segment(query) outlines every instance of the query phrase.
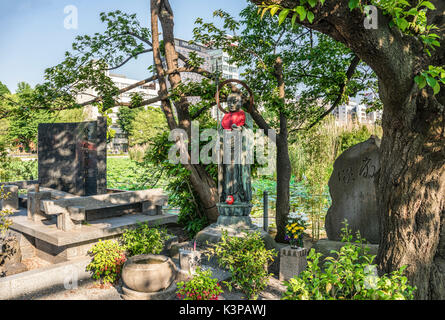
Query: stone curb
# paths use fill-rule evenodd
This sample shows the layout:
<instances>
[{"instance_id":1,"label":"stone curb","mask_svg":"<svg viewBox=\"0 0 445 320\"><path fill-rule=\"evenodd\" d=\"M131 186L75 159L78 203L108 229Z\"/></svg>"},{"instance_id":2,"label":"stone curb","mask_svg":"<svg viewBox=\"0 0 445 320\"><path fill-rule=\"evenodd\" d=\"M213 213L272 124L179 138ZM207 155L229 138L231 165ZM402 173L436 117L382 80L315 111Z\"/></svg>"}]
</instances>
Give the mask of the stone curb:
<instances>
[{"instance_id":1,"label":"stone curb","mask_svg":"<svg viewBox=\"0 0 445 320\"><path fill-rule=\"evenodd\" d=\"M66 282L68 285L72 284L71 280L76 277L78 281L90 279L91 275L85 269L91 260L91 257L86 257L41 268L2 278L0 278L0 300L12 300L20 298L24 296L30 295L56 289L61 290L66 290L64 286Z\"/></svg>"}]
</instances>

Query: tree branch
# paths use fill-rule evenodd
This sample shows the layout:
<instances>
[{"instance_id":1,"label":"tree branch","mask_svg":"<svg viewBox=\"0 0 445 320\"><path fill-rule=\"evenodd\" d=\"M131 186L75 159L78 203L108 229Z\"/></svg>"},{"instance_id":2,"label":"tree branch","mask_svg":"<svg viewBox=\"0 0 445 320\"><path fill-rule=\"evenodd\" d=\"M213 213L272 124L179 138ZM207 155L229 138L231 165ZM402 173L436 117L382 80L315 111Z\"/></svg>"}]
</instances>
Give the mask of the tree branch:
<instances>
[{"instance_id":1,"label":"tree branch","mask_svg":"<svg viewBox=\"0 0 445 320\"><path fill-rule=\"evenodd\" d=\"M130 56L126 59L120 64L116 66L106 69L108 71L114 70L119 68L126 64L129 61L133 58L134 58L140 55L145 53L152 52L152 49L147 49L145 50L140 52L134 55Z\"/></svg>"},{"instance_id":2,"label":"tree branch","mask_svg":"<svg viewBox=\"0 0 445 320\"><path fill-rule=\"evenodd\" d=\"M340 83L339 93L336 99L330 108L326 111L311 124L305 129L308 130L315 126L318 123L324 118L328 115L339 105L346 90L347 85L354 74L357 67L360 62L360 58L359 57L355 55L351 62L351 63L346 73L346 77L345 81L341 84Z\"/></svg>"}]
</instances>

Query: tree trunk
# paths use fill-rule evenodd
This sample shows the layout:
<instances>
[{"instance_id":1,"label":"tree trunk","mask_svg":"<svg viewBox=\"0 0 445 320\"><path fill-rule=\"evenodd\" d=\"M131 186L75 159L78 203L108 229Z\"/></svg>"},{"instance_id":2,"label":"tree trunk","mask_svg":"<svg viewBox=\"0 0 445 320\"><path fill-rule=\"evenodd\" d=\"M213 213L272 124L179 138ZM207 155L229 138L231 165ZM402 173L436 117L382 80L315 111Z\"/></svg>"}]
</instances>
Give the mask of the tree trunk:
<instances>
[{"instance_id":1,"label":"tree trunk","mask_svg":"<svg viewBox=\"0 0 445 320\"><path fill-rule=\"evenodd\" d=\"M162 94L167 92L164 75L165 73L161 60L160 55L158 19L161 21L163 38L165 46L165 58L168 70L174 70L178 68L178 54L175 48L173 31L174 25L173 14L168 0L151 0L151 17L153 44L153 52L157 71L160 82L164 81L161 85ZM218 211L216 205L218 201L218 193L216 183L200 164L189 164L184 164L185 168L190 171L190 180L194 190L196 191L202 204L206 216L209 222L216 222L218 215ZM191 138L191 125L189 110L189 104L185 96L181 95L179 102L175 104L176 109L178 116L178 127L185 130ZM173 130L176 126L170 106L171 102L165 99L162 104L170 129ZM168 79L173 89L179 86L181 82L181 76L179 72L169 73Z\"/></svg>"},{"instance_id":2,"label":"tree trunk","mask_svg":"<svg viewBox=\"0 0 445 320\"><path fill-rule=\"evenodd\" d=\"M285 86L283 74L283 62L281 57L277 57L275 64L274 71L278 86L281 105L279 114L280 126L280 132L276 139L277 147L277 158L276 162L277 172L277 181L276 216L277 234L274 241L280 242L284 242L285 232L285 228L288 221L289 207L289 194L291 171L291 167L288 148L288 135L287 118L284 111L285 99Z\"/></svg>"},{"instance_id":3,"label":"tree trunk","mask_svg":"<svg viewBox=\"0 0 445 320\"><path fill-rule=\"evenodd\" d=\"M283 138L281 131L280 134L277 138L277 156L276 160L277 174L277 184L276 191L277 189L276 208L276 217L277 233L275 239L276 242L284 243L285 232L285 228L288 221L289 207L289 187L291 175L291 165L289 157L287 136Z\"/></svg>"},{"instance_id":4,"label":"tree trunk","mask_svg":"<svg viewBox=\"0 0 445 320\"><path fill-rule=\"evenodd\" d=\"M384 106L383 125L384 133L381 145L381 169L377 183L377 196L381 219L381 238L377 260L381 271L387 273L407 265L407 275L411 283L416 286L415 297L419 299L445 299L445 232L444 228L445 210L445 175L444 106L439 103L437 99L425 90L420 91L413 85L413 91L403 107L404 112L400 113L400 105L392 105L391 101L382 95Z\"/></svg>"}]
</instances>

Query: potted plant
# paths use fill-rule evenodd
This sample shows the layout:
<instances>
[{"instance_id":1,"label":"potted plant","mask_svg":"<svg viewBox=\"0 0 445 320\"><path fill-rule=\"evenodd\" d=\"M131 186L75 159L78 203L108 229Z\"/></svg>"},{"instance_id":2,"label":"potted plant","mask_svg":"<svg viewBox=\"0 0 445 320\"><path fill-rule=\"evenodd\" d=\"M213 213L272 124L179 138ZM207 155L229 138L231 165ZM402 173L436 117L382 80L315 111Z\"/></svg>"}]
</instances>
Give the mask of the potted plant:
<instances>
[{"instance_id":1,"label":"potted plant","mask_svg":"<svg viewBox=\"0 0 445 320\"><path fill-rule=\"evenodd\" d=\"M307 218L305 214L296 212L292 212L289 215L288 225L287 223L286 227L285 240L288 240L291 247L295 249L304 247L303 238L304 232L307 227Z\"/></svg>"}]
</instances>

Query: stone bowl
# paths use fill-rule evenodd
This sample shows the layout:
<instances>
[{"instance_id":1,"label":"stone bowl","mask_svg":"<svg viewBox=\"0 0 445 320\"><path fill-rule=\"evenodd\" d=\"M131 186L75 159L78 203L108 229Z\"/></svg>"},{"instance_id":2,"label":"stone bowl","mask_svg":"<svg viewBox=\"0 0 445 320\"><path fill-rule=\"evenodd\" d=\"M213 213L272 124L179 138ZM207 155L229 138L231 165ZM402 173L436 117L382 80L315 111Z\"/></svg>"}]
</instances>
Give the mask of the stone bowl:
<instances>
[{"instance_id":1,"label":"stone bowl","mask_svg":"<svg viewBox=\"0 0 445 320\"><path fill-rule=\"evenodd\" d=\"M145 254L141 255L137 255L130 258L125 262L122 272L122 279L125 285L130 289L140 292L157 292L168 288L176 278L177 270L175 265L169 257L161 255Z\"/></svg>"}]
</instances>

